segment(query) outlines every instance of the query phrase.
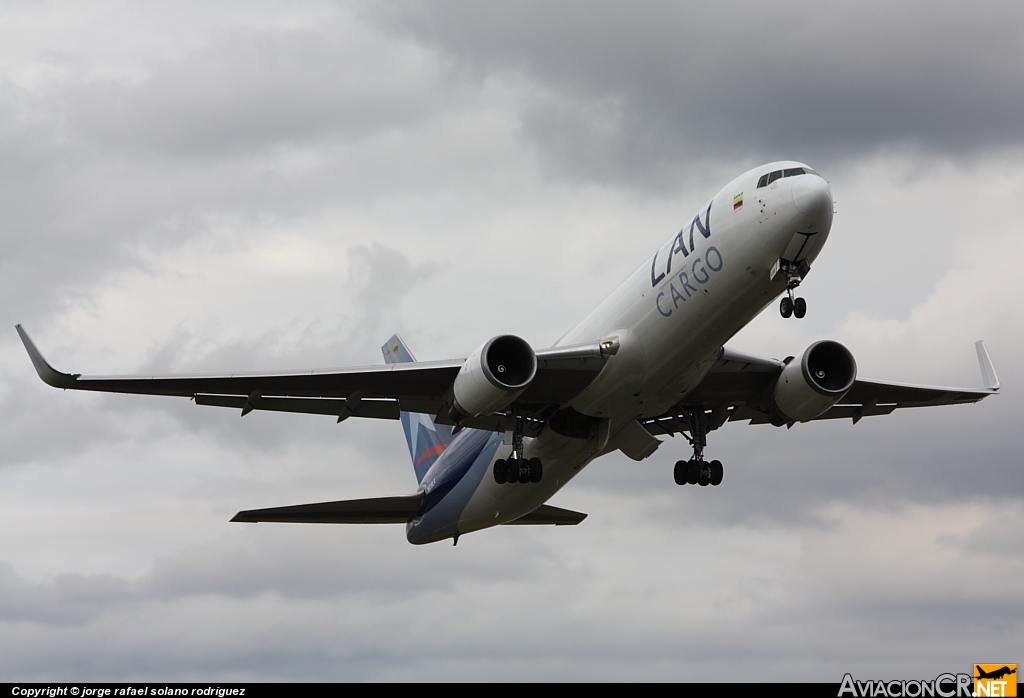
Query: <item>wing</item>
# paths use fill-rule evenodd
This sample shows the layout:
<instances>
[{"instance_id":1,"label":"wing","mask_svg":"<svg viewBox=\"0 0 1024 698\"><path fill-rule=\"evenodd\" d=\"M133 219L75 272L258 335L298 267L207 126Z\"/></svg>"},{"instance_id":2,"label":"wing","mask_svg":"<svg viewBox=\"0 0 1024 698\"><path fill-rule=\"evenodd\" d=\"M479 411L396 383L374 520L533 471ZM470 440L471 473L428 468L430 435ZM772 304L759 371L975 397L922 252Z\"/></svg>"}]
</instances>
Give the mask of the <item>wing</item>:
<instances>
[{"instance_id":1,"label":"wing","mask_svg":"<svg viewBox=\"0 0 1024 698\"><path fill-rule=\"evenodd\" d=\"M20 324L16 327L39 377L50 386L64 389L190 397L198 404L240 409L243 416L254 409L329 415L344 419L351 416L398 420L400 411L438 414L450 399L451 386L465 360L397 363L374 366L282 372L235 373L224 375L141 376L87 376L57 371L44 358ZM590 384L602 369L609 354L599 343L539 350L537 376L515 403L526 414L542 413L554 406L565 404ZM483 417L463 424L470 427L500 431L504 429L504 419Z\"/></svg>"},{"instance_id":2,"label":"wing","mask_svg":"<svg viewBox=\"0 0 1024 698\"><path fill-rule=\"evenodd\" d=\"M707 430L717 429L727 421L747 421L753 424L770 423L769 413L775 382L785 365L782 361L754 357L723 348L703 380L674 407L662 415L639 421L653 435L669 435L690 430L686 408L703 408L707 420ZM888 414L901 408L973 403L998 392L999 382L984 343L979 341L976 345L985 388L980 390L913 385L858 378L851 389L838 403L814 420L849 418L855 423L865 416Z\"/></svg>"}]
</instances>

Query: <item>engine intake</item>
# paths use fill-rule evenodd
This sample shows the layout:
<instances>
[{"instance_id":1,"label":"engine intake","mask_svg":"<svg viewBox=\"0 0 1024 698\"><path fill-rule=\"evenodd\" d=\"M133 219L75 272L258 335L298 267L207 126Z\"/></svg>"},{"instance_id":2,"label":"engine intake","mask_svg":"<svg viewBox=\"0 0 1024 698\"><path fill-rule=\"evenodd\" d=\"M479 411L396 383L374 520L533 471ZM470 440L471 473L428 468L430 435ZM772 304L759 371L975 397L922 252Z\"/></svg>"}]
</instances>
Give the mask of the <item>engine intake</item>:
<instances>
[{"instance_id":1,"label":"engine intake","mask_svg":"<svg viewBox=\"0 0 1024 698\"><path fill-rule=\"evenodd\" d=\"M513 335L500 335L489 340L471 354L460 370L453 385L455 409L461 416L472 417L494 413L508 406L529 386L537 372L537 358L532 348L525 340Z\"/></svg>"},{"instance_id":2,"label":"engine intake","mask_svg":"<svg viewBox=\"0 0 1024 698\"><path fill-rule=\"evenodd\" d=\"M856 379L857 369L855 359L847 348L835 341L823 340L808 346L797 359L792 360L786 365L776 381L774 392L774 405L771 411L771 422L777 426L792 422L805 422L819 416L836 404L852 387Z\"/></svg>"}]
</instances>

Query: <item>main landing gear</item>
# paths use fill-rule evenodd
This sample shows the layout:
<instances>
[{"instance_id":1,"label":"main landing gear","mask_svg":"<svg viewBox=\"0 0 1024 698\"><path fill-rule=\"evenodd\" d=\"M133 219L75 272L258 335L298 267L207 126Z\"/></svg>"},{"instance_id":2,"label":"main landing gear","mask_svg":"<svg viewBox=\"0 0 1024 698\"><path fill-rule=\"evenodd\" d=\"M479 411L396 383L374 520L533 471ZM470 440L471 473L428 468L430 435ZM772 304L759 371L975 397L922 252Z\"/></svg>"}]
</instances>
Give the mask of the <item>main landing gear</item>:
<instances>
[{"instance_id":1,"label":"main landing gear","mask_svg":"<svg viewBox=\"0 0 1024 698\"><path fill-rule=\"evenodd\" d=\"M722 463L716 459L710 462L694 458L688 461L677 461L674 468L674 478L677 485L696 484L703 486L711 485L716 486L722 482L724 469Z\"/></svg>"},{"instance_id":2,"label":"main landing gear","mask_svg":"<svg viewBox=\"0 0 1024 698\"><path fill-rule=\"evenodd\" d=\"M495 462L493 468L493 475L497 484L511 484L518 483L523 484L540 482L543 475L543 465L539 458L526 459L518 458L511 458L507 460L500 459Z\"/></svg>"},{"instance_id":3,"label":"main landing gear","mask_svg":"<svg viewBox=\"0 0 1024 698\"><path fill-rule=\"evenodd\" d=\"M805 299L801 297L794 298L794 291L800 284L802 277L796 266L791 263L787 263L779 268L787 276L787 281L786 296L782 298L780 305L780 312L783 318L787 318L794 316L799 319L805 316L807 307Z\"/></svg>"},{"instance_id":4,"label":"main landing gear","mask_svg":"<svg viewBox=\"0 0 1024 698\"><path fill-rule=\"evenodd\" d=\"M677 461L674 467L674 479L677 485L696 484L703 486L711 485L716 486L722 482L724 468L720 461L714 460L709 463L703 459L703 452L706 445L707 417L702 407L686 408L683 413L689 424L689 436L683 434L690 442L693 447L693 457L687 461Z\"/></svg>"},{"instance_id":5,"label":"main landing gear","mask_svg":"<svg viewBox=\"0 0 1024 698\"><path fill-rule=\"evenodd\" d=\"M498 459L493 465L493 476L497 484L532 483L539 483L543 476L543 466L541 460L537 458L525 459L522 432L523 428L523 417L518 414L513 414L513 428L506 433L506 441L511 440L513 451L509 459Z\"/></svg>"}]
</instances>

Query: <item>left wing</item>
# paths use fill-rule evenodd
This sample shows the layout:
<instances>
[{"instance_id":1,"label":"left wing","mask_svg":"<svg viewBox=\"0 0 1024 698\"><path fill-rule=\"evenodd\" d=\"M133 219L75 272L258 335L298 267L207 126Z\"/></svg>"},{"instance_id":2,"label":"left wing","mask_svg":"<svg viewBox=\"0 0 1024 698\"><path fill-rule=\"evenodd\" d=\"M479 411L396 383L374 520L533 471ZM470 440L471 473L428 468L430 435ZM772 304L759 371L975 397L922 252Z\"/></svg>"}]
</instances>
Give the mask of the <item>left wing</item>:
<instances>
[{"instance_id":1,"label":"left wing","mask_svg":"<svg viewBox=\"0 0 1024 698\"><path fill-rule=\"evenodd\" d=\"M778 360L758 358L723 348L705 377L678 405L660 416L638 420L653 435L669 435L690 430L686 408L703 410L707 420L706 430L716 429L728 421L746 420L753 424L769 423L773 386L786 363ZM998 392L1000 385L984 342L978 341L976 347L985 388L980 390L913 385L858 378L852 387L838 403L813 420L849 418L855 423L865 416L888 414L901 408L973 403Z\"/></svg>"},{"instance_id":2,"label":"left wing","mask_svg":"<svg viewBox=\"0 0 1024 698\"><path fill-rule=\"evenodd\" d=\"M190 397L198 404L238 408L243 416L254 409L329 415L344 419L352 416L398 420L400 411L438 414L448 403L451 387L465 360L397 363L374 366L282 372L235 373L223 375L145 376L85 376L57 371L44 358L20 324L16 327L39 377L50 386L64 389ZM606 342L555 348L537 351L537 373L530 385L515 402L521 413L529 415L569 401L595 379L610 354ZM486 416L463 422L463 426L500 431L504 430L504 419Z\"/></svg>"}]
</instances>

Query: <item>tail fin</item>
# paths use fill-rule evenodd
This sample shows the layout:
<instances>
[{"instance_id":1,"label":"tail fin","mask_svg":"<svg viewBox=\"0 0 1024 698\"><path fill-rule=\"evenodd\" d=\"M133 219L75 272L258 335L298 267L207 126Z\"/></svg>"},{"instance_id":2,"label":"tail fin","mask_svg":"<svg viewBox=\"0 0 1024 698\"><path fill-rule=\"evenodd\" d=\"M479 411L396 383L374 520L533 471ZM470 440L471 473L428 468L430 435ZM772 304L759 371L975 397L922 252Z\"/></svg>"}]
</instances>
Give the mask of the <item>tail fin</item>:
<instances>
[{"instance_id":1,"label":"tail fin","mask_svg":"<svg viewBox=\"0 0 1024 698\"><path fill-rule=\"evenodd\" d=\"M435 425L433 416L424 414L401 411L401 419L417 480L420 483L430 467L452 441L452 427L444 425ZM382 347L385 362L389 364L416 361L401 338L395 333Z\"/></svg>"}]
</instances>

